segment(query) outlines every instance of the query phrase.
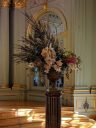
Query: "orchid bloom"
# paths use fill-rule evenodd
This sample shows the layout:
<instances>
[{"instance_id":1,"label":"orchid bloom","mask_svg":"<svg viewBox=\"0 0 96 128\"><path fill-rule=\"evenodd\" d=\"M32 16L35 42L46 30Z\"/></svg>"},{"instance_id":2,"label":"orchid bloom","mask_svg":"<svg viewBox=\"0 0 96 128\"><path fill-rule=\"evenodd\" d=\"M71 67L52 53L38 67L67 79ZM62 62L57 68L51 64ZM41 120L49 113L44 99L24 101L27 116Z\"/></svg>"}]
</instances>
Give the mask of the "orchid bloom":
<instances>
[{"instance_id":1,"label":"orchid bloom","mask_svg":"<svg viewBox=\"0 0 96 128\"><path fill-rule=\"evenodd\" d=\"M51 59L49 56L49 58L45 58L45 62L49 65L52 65L55 61L55 59Z\"/></svg>"},{"instance_id":2,"label":"orchid bloom","mask_svg":"<svg viewBox=\"0 0 96 128\"><path fill-rule=\"evenodd\" d=\"M61 72L61 67L55 64L53 66L54 68L57 72Z\"/></svg>"},{"instance_id":3,"label":"orchid bloom","mask_svg":"<svg viewBox=\"0 0 96 128\"><path fill-rule=\"evenodd\" d=\"M43 49L41 53L41 54L44 58L48 57L55 58L56 56L56 54L54 50L52 49L54 48L48 47L47 47Z\"/></svg>"},{"instance_id":4,"label":"orchid bloom","mask_svg":"<svg viewBox=\"0 0 96 128\"><path fill-rule=\"evenodd\" d=\"M59 61L56 61L56 63L58 66L62 66L63 62L62 64L61 60L57 60Z\"/></svg>"},{"instance_id":5,"label":"orchid bloom","mask_svg":"<svg viewBox=\"0 0 96 128\"><path fill-rule=\"evenodd\" d=\"M51 67L50 65L46 64L45 64L44 68L45 66L45 71L43 72L48 73Z\"/></svg>"},{"instance_id":6,"label":"orchid bloom","mask_svg":"<svg viewBox=\"0 0 96 128\"><path fill-rule=\"evenodd\" d=\"M45 59L48 55L48 47L47 47L43 49L42 50L41 54Z\"/></svg>"}]
</instances>

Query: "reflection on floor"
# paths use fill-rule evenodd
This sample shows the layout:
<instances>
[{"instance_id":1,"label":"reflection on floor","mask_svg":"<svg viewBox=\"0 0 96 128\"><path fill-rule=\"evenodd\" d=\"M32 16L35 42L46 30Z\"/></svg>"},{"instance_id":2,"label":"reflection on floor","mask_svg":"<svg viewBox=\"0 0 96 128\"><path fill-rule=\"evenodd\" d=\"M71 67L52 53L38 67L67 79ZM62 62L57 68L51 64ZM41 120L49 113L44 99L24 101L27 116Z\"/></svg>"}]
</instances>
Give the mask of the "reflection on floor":
<instances>
[{"instance_id":1,"label":"reflection on floor","mask_svg":"<svg viewBox=\"0 0 96 128\"><path fill-rule=\"evenodd\" d=\"M13 102L0 102L0 128L45 128L45 109L44 104L38 103L29 103ZM87 117L83 115L79 115L76 111L76 113L73 112L73 108L69 107L62 107L62 119L61 128L96 128L96 122L94 120Z\"/></svg>"}]
</instances>

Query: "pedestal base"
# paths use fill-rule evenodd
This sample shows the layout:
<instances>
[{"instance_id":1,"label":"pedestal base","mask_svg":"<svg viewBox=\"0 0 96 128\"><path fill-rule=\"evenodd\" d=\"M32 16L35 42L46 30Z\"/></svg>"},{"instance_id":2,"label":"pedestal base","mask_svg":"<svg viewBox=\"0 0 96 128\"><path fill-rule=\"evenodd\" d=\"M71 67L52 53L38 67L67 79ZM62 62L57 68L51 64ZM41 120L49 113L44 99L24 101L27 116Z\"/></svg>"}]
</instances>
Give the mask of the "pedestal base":
<instances>
[{"instance_id":1,"label":"pedestal base","mask_svg":"<svg viewBox=\"0 0 96 128\"><path fill-rule=\"evenodd\" d=\"M48 90L46 93L46 128L60 128L61 124L61 106L62 94L60 90L52 89L54 90Z\"/></svg>"}]
</instances>

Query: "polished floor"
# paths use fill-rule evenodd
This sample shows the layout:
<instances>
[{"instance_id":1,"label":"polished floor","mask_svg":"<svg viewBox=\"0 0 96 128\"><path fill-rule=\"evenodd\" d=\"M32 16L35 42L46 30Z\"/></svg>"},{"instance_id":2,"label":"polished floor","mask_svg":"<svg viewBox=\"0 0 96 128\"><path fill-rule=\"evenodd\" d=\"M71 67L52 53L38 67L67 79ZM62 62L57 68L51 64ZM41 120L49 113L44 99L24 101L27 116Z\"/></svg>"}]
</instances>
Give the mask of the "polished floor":
<instances>
[{"instance_id":1,"label":"polished floor","mask_svg":"<svg viewBox=\"0 0 96 128\"><path fill-rule=\"evenodd\" d=\"M12 102L6 101L0 101L0 128L45 128L45 104L40 102L31 102L33 101L27 102L23 102L17 101L19 102L13 101ZM73 108L71 107L62 107L62 116L61 121L62 119L61 128L96 128L96 124L95 120L91 119L90 118L83 115L79 115L78 113L74 113Z\"/></svg>"}]
</instances>

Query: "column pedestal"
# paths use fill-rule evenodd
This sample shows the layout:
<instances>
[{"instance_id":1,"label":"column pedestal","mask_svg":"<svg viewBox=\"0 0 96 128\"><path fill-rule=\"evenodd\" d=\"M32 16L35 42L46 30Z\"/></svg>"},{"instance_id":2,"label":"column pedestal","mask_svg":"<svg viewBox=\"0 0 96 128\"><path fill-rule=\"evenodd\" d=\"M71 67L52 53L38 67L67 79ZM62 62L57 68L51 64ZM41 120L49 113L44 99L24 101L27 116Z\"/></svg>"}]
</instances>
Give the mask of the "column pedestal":
<instances>
[{"instance_id":1,"label":"column pedestal","mask_svg":"<svg viewBox=\"0 0 96 128\"><path fill-rule=\"evenodd\" d=\"M61 105L62 95L61 91L54 88L55 89L46 91L46 128L60 128L61 126Z\"/></svg>"}]
</instances>

